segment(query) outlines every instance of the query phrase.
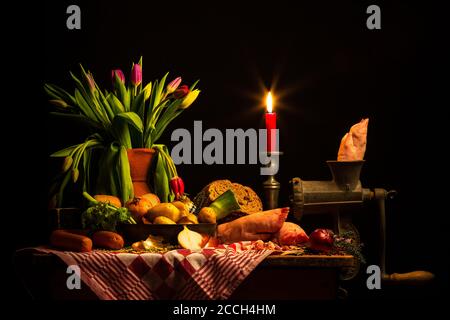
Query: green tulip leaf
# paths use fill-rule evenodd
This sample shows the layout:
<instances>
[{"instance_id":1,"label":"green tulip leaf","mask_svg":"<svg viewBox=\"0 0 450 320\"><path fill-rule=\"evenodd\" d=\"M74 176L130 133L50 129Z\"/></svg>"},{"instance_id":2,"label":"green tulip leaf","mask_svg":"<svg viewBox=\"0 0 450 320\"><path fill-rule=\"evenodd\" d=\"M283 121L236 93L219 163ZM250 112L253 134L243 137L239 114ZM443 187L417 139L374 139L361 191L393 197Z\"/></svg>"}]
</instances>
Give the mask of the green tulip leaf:
<instances>
[{"instance_id":1,"label":"green tulip leaf","mask_svg":"<svg viewBox=\"0 0 450 320\"><path fill-rule=\"evenodd\" d=\"M142 119L144 108L144 102L145 92L143 91L137 95L133 100L131 108L131 111L135 113Z\"/></svg>"},{"instance_id":2,"label":"green tulip leaf","mask_svg":"<svg viewBox=\"0 0 450 320\"><path fill-rule=\"evenodd\" d=\"M93 121L97 123L99 119L98 118L92 110L82 95L78 89L76 89L75 92L75 98L77 102L77 104L80 108L81 109L83 114Z\"/></svg>"},{"instance_id":3,"label":"green tulip leaf","mask_svg":"<svg viewBox=\"0 0 450 320\"><path fill-rule=\"evenodd\" d=\"M155 170L154 179L154 184L155 192L162 202L169 202L170 189L169 186L169 181L164 163L164 159L160 152L158 150L157 162Z\"/></svg>"},{"instance_id":4,"label":"green tulip leaf","mask_svg":"<svg viewBox=\"0 0 450 320\"><path fill-rule=\"evenodd\" d=\"M119 117L118 115L113 119L111 127L113 132L114 137L119 141L121 145L125 146L127 148L132 148L132 146L130 132L127 119L123 117Z\"/></svg>"},{"instance_id":5,"label":"green tulip leaf","mask_svg":"<svg viewBox=\"0 0 450 320\"><path fill-rule=\"evenodd\" d=\"M156 86L157 90L156 88L155 98L153 102L153 107L157 106L160 104L162 96L162 92L163 92L166 79L169 73L166 73Z\"/></svg>"},{"instance_id":6,"label":"green tulip leaf","mask_svg":"<svg viewBox=\"0 0 450 320\"><path fill-rule=\"evenodd\" d=\"M50 155L50 157L66 157L72 154L76 148L80 146L80 144L77 144L55 152Z\"/></svg>"},{"instance_id":7,"label":"green tulip leaf","mask_svg":"<svg viewBox=\"0 0 450 320\"><path fill-rule=\"evenodd\" d=\"M109 102L112 108L113 113L116 115L120 113L125 112L125 109L123 105L120 101L114 94L110 93L111 94L108 94L106 98Z\"/></svg>"},{"instance_id":8,"label":"green tulip leaf","mask_svg":"<svg viewBox=\"0 0 450 320\"><path fill-rule=\"evenodd\" d=\"M131 178L129 161L126 149L124 146L121 146L118 160L119 159L117 167L118 172L118 176L120 179L121 195L121 199L124 204L133 197L133 186Z\"/></svg>"},{"instance_id":9,"label":"green tulip leaf","mask_svg":"<svg viewBox=\"0 0 450 320\"><path fill-rule=\"evenodd\" d=\"M132 112L126 112L116 115L115 119L122 119L133 126L134 128L140 132L143 132L144 127L141 119L136 113Z\"/></svg>"},{"instance_id":10,"label":"green tulip leaf","mask_svg":"<svg viewBox=\"0 0 450 320\"><path fill-rule=\"evenodd\" d=\"M76 105L76 99L66 91L58 86L50 84L45 84L44 87L44 91L45 89L46 93L53 97L53 98L60 99L71 105Z\"/></svg>"},{"instance_id":11,"label":"green tulip leaf","mask_svg":"<svg viewBox=\"0 0 450 320\"><path fill-rule=\"evenodd\" d=\"M198 80L197 80L191 85L190 90L191 91L193 91L198 83L200 81Z\"/></svg>"}]
</instances>

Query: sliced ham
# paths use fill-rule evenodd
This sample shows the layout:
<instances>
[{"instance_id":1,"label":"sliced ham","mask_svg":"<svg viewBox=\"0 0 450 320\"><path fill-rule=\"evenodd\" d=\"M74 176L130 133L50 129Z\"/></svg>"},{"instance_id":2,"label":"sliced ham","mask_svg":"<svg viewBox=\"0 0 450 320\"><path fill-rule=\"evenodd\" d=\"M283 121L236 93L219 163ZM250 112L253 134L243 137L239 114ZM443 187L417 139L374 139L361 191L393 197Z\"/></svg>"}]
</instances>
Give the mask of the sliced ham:
<instances>
[{"instance_id":1,"label":"sliced ham","mask_svg":"<svg viewBox=\"0 0 450 320\"><path fill-rule=\"evenodd\" d=\"M278 232L281 228L288 215L289 208L278 208L280 209L275 209L256 213L236 219L230 222L219 225L217 229L219 239L224 243L231 243L241 241L263 240L264 241L271 239L274 233Z\"/></svg>"},{"instance_id":2,"label":"sliced ham","mask_svg":"<svg viewBox=\"0 0 450 320\"><path fill-rule=\"evenodd\" d=\"M298 225L294 223L288 222L284 222L281 228L274 236L272 240L282 246L287 245L297 245L308 241L309 238L305 231Z\"/></svg>"}]
</instances>

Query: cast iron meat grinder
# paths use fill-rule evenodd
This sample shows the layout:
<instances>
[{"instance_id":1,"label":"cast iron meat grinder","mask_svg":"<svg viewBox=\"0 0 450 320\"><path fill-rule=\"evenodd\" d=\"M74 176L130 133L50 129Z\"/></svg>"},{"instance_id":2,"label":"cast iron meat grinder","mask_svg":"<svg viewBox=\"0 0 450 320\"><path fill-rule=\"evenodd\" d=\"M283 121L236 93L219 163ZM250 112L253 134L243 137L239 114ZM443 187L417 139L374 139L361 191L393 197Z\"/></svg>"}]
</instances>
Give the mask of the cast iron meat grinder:
<instances>
[{"instance_id":1,"label":"cast iron meat grinder","mask_svg":"<svg viewBox=\"0 0 450 320\"><path fill-rule=\"evenodd\" d=\"M392 199L396 193L394 190L390 191L380 188L369 189L362 187L360 180L360 175L364 160L360 161L326 161L333 177L332 181L306 181L296 177L290 181L291 187L290 201L291 203L291 209L295 218L299 220L305 215L322 213L332 214L334 223L334 232L338 234L348 231L352 231L355 236L355 240L359 242L359 234L351 219L351 214L345 212L345 209L352 206L357 206L370 201L376 201L378 207L380 252L379 255L379 266L381 270L383 281L397 284L417 284L431 281L435 277L432 273L425 271L416 271L400 274L401 273L386 274L386 216L385 203L386 199ZM356 276L359 270L359 263L355 263L355 267L348 271L342 278L348 280Z\"/></svg>"}]
</instances>

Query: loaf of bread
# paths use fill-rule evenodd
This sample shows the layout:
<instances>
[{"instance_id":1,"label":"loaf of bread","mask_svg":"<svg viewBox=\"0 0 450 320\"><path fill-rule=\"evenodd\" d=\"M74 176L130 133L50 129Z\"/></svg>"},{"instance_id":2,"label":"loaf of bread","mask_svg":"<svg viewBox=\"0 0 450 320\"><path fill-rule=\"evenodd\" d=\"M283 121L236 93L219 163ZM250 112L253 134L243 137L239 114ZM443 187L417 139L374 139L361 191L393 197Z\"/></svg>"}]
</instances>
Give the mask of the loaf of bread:
<instances>
[{"instance_id":1,"label":"loaf of bread","mask_svg":"<svg viewBox=\"0 0 450 320\"><path fill-rule=\"evenodd\" d=\"M250 187L244 186L238 183L234 183L228 180L217 180L210 183L202 189L202 191L195 197L193 201L199 211L203 207L209 206L215 199L228 190L231 189L235 195L238 202L241 208L240 210L229 215L224 219L232 220L242 216L262 211L262 203L259 197Z\"/></svg>"}]
</instances>

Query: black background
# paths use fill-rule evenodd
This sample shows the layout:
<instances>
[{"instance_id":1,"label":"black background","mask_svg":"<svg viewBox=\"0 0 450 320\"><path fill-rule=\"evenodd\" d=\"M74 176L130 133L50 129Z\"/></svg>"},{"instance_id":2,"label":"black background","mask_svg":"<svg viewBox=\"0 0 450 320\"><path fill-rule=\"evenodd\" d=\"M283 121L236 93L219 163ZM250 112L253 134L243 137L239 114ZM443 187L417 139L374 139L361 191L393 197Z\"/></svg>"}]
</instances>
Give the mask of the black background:
<instances>
[{"instance_id":1,"label":"black background","mask_svg":"<svg viewBox=\"0 0 450 320\"><path fill-rule=\"evenodd\" d=\"M361 178L364 187L396 189L399 193L397 198L388 204L388 272L404 272L420 269L432 271L438 276L438 284L430 295L439 296L448 285L448 234L446 222L445 191L438 186L445 174L444 126L440 124L446 107L440 99L444 84L442 80L444 60L440 13L443 9L439 5L398 1L381 4L382 30L368 30L366 25L368 1L309 1L242 4L222 3L205 5L191 2L158 4L151 1L71 1L45 2L44 27L37 30L36 44L21 52L34 58L25 62L38 75L32 89L39 98L32 97L27 105L34 117L28 121L34 124L27 151L40 166L30 170L33 177L29 184L36 198L36 209L26 213L23 220L28 222L23 233L16 234L15 247L39 244L46 240L45 225L47 191L44 187L59 169L60 163L47 159L50 153L70 144L79 143L88 132L72 124L48 117L49 106L42 88L47 81L68 88L73 87L68 71L78 71L79 62L92 72L102 88L110 85L110 69L121 68L127 74L132 62L144 56L144 81L148 82L170 71L170 79L181 75L188 84L200 78L199 87L202 91L198 100L170 126L161 140L171 148L170 135L173 129L180 127L192 130L194 120L203 120L203 128L263 128L263 99L265 89L271 88L275 96L282 155L278 179L282 184L281 205L287 205L287 181L296 176L306 180L325 180L330 178L325 161L336 157L340 140L350 126L364 117L370 117L366 161ZM177 170L184 179L188 193L195 194L210 181L225 178L251 186L258 192L262 191L258 165L204 165L180 165ZM66 7L77 3L81 8L82 30L67 30L66 25ZM362 222L369 233L376 233L376 219L369 206ZM377 263L375 258L369 256L369 262Z\"/></svg>"}]
</instances>

